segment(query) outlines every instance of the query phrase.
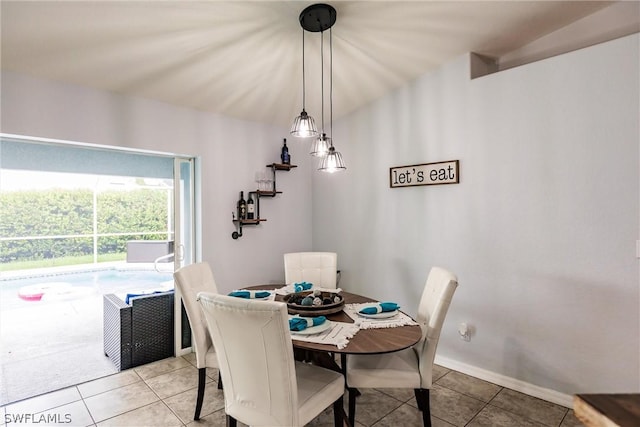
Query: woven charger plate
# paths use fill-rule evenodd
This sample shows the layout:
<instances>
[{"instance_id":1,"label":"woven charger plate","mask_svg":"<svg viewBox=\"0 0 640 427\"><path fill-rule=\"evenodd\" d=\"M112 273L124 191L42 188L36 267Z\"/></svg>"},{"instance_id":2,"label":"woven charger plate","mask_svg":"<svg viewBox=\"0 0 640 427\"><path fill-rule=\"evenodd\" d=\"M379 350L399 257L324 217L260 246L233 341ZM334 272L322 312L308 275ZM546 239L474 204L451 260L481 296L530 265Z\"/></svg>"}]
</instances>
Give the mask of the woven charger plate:
<instances>
[{"instance_id":1,"label":"woven charger plate","mask_svg":"<svg viewBox=\"0 0 640 427\"><path fill-rule=\"evenodd\" d=\"M297 304L289 303L290 300L300 296L306 296L312 293L314 291L304 291L301 292L290 294L284 297L284 300L287 304L289 314L296 314L305 317L309 317L333 314L342 311L344 304L344 298L338 294L340 298L339 302L318 306L304 306ZM327 292L322 292L322 298L324 299L335 293Z\"/></svg>"}]
</instances>

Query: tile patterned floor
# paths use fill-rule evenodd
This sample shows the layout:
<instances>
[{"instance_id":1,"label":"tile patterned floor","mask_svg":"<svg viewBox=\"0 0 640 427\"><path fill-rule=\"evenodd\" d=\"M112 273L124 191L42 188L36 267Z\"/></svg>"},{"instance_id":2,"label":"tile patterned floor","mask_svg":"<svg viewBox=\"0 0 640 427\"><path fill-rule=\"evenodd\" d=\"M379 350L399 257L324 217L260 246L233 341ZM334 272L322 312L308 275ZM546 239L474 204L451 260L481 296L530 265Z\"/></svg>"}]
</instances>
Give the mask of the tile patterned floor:
<instances>
[{"instance_id":1,"label":"tile patterned floor","mask_svg":"<svg viewBox=\"0 0 640 427\"><path fill-rule=\"evenodd\" d=\"M212 427L225 426L223 392L217 389L217 371L209 370L201 421L192 421L196 398L197 374L194 357L190 355L168 359L128 370L109 376L8 405L0 409L2 427L31 425L80 426L95 426ZM527 427L531 426L570 427L581 425L571 410L437 365L434 376L434 386L431 392L432 423L434 427L466 426L471 427L492 426ZM416 406L412 390L392 389L363 390L357 402L356 427L417 427L422 426L421 415ZM308 425L312 427L333 426L332 410L327 410ZM15 421L22 416L23 422Z\"/></svg>"}]
</instances>

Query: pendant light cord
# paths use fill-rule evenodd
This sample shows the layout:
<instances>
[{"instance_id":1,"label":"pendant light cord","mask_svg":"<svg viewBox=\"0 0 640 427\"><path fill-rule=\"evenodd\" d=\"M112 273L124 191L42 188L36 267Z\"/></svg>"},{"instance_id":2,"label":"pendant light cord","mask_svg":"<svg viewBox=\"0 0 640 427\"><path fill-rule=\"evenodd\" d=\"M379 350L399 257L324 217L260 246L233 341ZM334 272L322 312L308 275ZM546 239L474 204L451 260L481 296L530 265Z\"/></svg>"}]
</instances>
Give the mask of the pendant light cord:
<instances>
[{"instance_id":1,"label":"pendant light cord","mask_svg":"<svg viewBox=\"0 0 640 427\"><path fill-rule=\"evenodd\" d=\"M321 105L322 109L321 113L322 123L322 130L323 136L325 133L324 109L324 46L323 42L324 38L324 32L321 32L321 98L322 100Z\"/></svg>"},{"instance_id":2,"label":"pendant light cord","mask_svg":"<svg viewBox=\"0 0 640 427\"><path fill-rule=\"evenodd\" d=\"M305 31L306 30L302 29L302 60L303 82L303 111L305 111L306 86L305 73Z\"/></svg>"},{"instance_id":3,"label":"pendant light cord","mask_svg":"<svg viewBox=\"0 0 640 427\"><path fill-rule=\"evenodd\" d=\"M333 96L333 65L332 42L332 28L329 28L330 36L329 34L330 54L330 117L331 123L330 121L331 143L331 147L333 147L333 100L332 102Z\"/></svg>"}]
</instances>

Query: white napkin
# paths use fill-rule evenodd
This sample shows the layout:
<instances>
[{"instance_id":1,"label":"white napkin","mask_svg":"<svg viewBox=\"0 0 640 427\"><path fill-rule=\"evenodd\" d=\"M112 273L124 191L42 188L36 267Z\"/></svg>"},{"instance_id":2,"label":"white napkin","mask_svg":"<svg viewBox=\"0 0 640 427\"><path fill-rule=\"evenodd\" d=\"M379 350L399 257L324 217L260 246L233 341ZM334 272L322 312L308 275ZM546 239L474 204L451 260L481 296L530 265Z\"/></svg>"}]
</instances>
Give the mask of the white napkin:
<instances>
[{"instance_id":1,"label":"white napkin","mask_svg":"<svg viewBox=\"0 0 640 427\"><path fill-rule=\"evenodd\" d=\"M303 335L295 334L292 338L298 341L301 341L321 344L334 345L339 349L345 348L348 344L350 339L357 333L359 329L355 324L333 321L331 321L331 327L325 331L314 335Z\"/></svg>"},{"instance_id":2,"label":"white napkin","mask_svg":"<svg viewBox=\"0 0 640 427\"><path fill-rule=\"evenodd\" d=\"M355 324L361 329L389 328L412 325L419 325L411 317L401 312L394 316L389 318L371 319L373 318L365 318L357 314L363 307L370 306L370 303L360 303L358 304L345 304L343 310L347 315L353 319Z\"/></svg>"}]
</instances>

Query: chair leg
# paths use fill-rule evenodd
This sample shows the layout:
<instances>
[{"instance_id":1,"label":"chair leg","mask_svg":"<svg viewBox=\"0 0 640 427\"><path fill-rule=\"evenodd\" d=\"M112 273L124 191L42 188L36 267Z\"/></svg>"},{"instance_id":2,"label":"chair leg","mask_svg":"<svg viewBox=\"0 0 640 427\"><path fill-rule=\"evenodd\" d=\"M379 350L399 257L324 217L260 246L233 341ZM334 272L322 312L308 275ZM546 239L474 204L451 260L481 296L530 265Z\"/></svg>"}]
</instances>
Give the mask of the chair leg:
<instances>
[{"instance_id":1,"label":"chair leg","mask_svg":"<svg viewBox=\"0 0 640 427\"><path fill-rule=\"evenodd\" d=\"M348 388L348 407L349 405L348 412L348 416L349 422L351 426L355 426L355 422L356 400L356 396L359 394L357 389L352 388Z\"/></svg>"},{"instance_id":2,"label":"chair leg","mask_svg":"<svg viewBox=\"0 0 640 427\"><path fill-rule=\"evenodd\" d=\"M429 389L414 389L417 405L419 409L422 413L424 427L431 427L430 402L430 398Z\"/></svg>"},{"instance_id":3,"label":"chair leg","mask_svg":"<svg viewBox=\"0 0 640 427\"><path fill-rule=\"evenodd\" d=\"M343 404L343 398L342 396L335 401L333 405L334 419L334 426L337 427L343 427L344 423L343 422L344 409Z\"/></svg>"},{"instance_id":4,"label":"chair leg","mask_svg":"<svg viewBox=\"0 0 640 427\"><path fill-rule=\"evenodd\" d=\"M205 388L206 376L206 368L198 368L198 387L196 405L194 417L195 421L199 420L202 406L203 402Z\"/></svg>"},{"instance_id":5,"label":"chair leg","mask_svg":"<svg viewBox=\"0 0 640 427\"><path fill-rule=\"evenodd\" d=\"M226 426L229 427L237 427L237 420L232 417L228 415L226 415Z\"/></svg>"},{"instance_id":6,"label":"chair leg","mask_svg":"<svg viewBox=\"0 0 640 427\"><path fill-rule=\"evenodd\" d=\"M346 384L346 387L348 391L348 420L350 426L355 426L355 415L356 397L361 394L357 388L353 388ZM341 353L341 368L343 376L347 379L347 356L345 353Z\"/></svg>"}]
</instances>

